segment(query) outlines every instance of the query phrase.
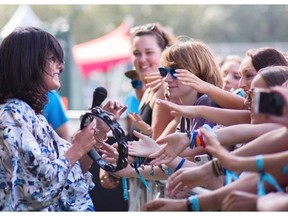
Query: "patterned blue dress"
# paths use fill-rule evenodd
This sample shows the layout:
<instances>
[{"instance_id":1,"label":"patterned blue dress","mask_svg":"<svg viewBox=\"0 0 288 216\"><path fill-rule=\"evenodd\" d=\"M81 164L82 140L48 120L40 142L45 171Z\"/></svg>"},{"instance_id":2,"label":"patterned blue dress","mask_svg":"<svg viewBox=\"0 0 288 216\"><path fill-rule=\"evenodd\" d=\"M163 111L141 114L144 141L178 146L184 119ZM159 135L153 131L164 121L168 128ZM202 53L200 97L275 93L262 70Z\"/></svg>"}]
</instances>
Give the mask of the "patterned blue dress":
<instances>
[{"instance_id":1,"label":"patterned blue dress","mask_svg":"<svg viewBox=\"0 0 288 216\"><path fill-rule=\"evenodd\" d=\"M88 172L83 174L78 161L73 167L64 155L64 154L71 144L60 138L47 122L44 116L35 113L27 103L17 99L8 99L6 103L0 105L0 211L94 211L93 203L88 192L95 186L92 180L92 175Z\"/></svg>"}]
</instances>

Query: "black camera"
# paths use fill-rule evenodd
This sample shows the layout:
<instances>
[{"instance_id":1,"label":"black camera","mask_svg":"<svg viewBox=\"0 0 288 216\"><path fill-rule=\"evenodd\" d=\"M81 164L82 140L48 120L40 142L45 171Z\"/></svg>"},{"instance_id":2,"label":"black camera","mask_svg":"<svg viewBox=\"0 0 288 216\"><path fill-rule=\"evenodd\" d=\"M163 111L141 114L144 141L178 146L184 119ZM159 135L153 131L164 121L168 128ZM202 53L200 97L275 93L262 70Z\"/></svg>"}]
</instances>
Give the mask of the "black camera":
<instances>
[{"instance_id":1,"label":"black camera","mask_svg":"<svg viewBox=\"0 0 288 216\"><path fill-rule=\"evenodd\" d=\"M269 90L258 90L256 89L254 93L253 110L255 114L267 114L271 115L282 116L284 111L284 107L285 105L283 97L279 94L274 92L272 92Z\"/></svg>"}]
</instances>

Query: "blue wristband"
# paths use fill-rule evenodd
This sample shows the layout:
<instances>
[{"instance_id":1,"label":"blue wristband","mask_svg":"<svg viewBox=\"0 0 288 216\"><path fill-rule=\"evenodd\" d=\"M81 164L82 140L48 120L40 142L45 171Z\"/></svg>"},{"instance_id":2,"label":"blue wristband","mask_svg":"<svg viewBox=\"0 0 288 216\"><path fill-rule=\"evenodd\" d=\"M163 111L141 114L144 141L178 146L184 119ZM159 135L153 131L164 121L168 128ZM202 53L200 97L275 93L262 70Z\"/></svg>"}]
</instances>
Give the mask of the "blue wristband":
<instances>
[{"instance_id":1,"label":"blue wristband","mask_svg":"<svg viewBox=\"0 0 288 216\"><path fill-rule=\"evenodd\" d=\"M234 181L238 180L239 178L239 177L235 172L225 169L225 185L229 185L230 184Z\"/></svg>"},{"instance_id":2,"label":"blue wristband","mask_svg":"<svg viewBox=\"0 0 288 216\"><path fill-rule=\"evenodd\" d=\"M188 211L200 211L199 201L197 196L193 195L193 196L188 197L188 201L187 205Z\"/></svg>"},{"instance_id":3,"label":"blue wristband","mask_svg":"<svg viewBox=\"0 0 288 216\"><path fill-rule=\"evenodd\" d=\"M256 155L256 164L257 170L259 173L263 173L264 171L264 167L263 156L261 155Z\"/></svg>"},{"instance_id":4,"label":"blue wristband","mask_svg":"<svg viewBox=\"0 0 288 216\"><path fill-rule=\"evenodd\" d=\"M175 172L181 168L186 160L185 158L182 158L178 165L177 166L175 170Z\"/></svg>"},{"instance_id":5,"label":"blue wristband","mask_svg":"<svg viewBox=\"0 0 288 216\"><path fill-rule=\"evenodd\" d=\"M286 164L286 165L282 167L281 172L281 173L285 175L286 174L288 174L288 164Z\"/></svg>"},{"instance_id":6,"label":"blue wristband","mask_svg":"<svg viewBox=\"0 0 288 216\"><path fill-rule=\"evenodd\" d=\"M271 185L279 192L283 192L283 190L279 185L272 175L268 173L264 173L264 165L263 156L261 155L257 155L256 158L256 165L257 169L260 174L260 175L257 187L257 192L258 196L262 196L266 194L266 191L264 181L268 182Z\"/></svg>"},{"instance_id":7,"label":"blue wristband","mask_svg":"<svg viewBox=\"0 0 288 216\"><path fill-rule=\"evenodd\" d=\"M189 146L192 150L196 145L196 138L198 134L198 131L196 130L194 130L191 136L190 145Z\"/></svg>"},{"instance_id":8,"label":"blue wristband","mask_svg":"<svg viewBox=\"0 0 288 216\"><path fill-rule=\"evenodd\" d=\"M129 198L128 189L127 178L125 177L123 177L122 180L123 193L123 197L126 202Z\"/></svg>"}]
</instances>

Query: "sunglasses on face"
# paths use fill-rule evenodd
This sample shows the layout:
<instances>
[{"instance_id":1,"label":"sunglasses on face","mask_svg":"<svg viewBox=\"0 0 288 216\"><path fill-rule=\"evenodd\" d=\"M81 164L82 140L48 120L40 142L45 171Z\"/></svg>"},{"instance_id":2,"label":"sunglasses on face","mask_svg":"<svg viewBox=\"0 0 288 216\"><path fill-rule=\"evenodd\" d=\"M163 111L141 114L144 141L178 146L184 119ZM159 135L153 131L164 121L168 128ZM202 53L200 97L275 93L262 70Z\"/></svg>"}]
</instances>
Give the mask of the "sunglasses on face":
<instances>
[{"instance_id":1,"label":"sunglasses on face","mask_svg":"<svg viewBox=\"0 0 288 216\"><path fill-rule=\"evenodd\" d=\"M158 69L160 73L160 75L164 78L166 77L168 73L172 76L173 79L177 79L176 75L175 77L176 72L174 68L163 67L159 67Z\"/></svg>"},{"instance_id":2,"label":"sunglasses on face","mask_svg":"<svg viewBox=\"0 0 288 216\"><path fill-rule=\"evenodd\" d=\"M137 79L131 81L131 83L133 88L136 89L141 89L142 87L142 81L140 80L135 80Z\"/></svg>"},{"instance_id":3,"label":"sunglasses on face","mask_svg":"<svg viewBox=\"0 0 288 216\"><path fill-rule=\"evenodd\" d=\"M142 25L140 26L136 26L130 29L130 34L133 35L139 32L143 32L141 31L146 32L153 31L156 27L157 26L153 23L149 23L149 24Z\"/></svg>"}]
</instances>

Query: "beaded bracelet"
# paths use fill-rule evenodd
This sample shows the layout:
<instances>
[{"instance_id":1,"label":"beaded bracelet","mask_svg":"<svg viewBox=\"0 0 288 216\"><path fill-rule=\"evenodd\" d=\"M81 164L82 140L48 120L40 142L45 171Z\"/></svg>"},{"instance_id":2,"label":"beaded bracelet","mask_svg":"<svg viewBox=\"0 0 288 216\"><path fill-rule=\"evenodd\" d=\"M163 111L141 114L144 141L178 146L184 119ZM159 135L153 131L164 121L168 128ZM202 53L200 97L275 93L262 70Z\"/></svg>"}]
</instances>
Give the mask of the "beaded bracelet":
<instances>
[{"instance_id":1,"label":"beaded bracelet","mask_svg":"<svg viewBox=\"0 0 288 216\"><path fill-rule=\"evenodd\" d=\"M200 211L199 201L197 196L194 195L187 198L187 207L188 211Z\"/></svg>"},{"instance_id":2,"label":"beaded bracelet","mask_svg":"<svg viewBox=\"0 0 288 216\"><path fill-rule=\"evenodd\" d=\"M218 159L213 159L212 162L212 169L215 175L218 177L222 175L225 175L225 185L227 185L234 181L235 180L237 180L239 178L237 174L235 172L225 169L220 163Z\"/></svg>"},{"instance_id":3,"label":"beaded bracelet","mask_svg":"<svg viewBox=\"0 0 288 216\"><path fill-rule=\"evenodd\" d=\"M107 141L108 139L108 137L106 133L104 133L97 128L94 128L94 138L96 142L96 148L100 149L103 145L103 143Z\"/></svg>"},{"instance_id":4,"label":"beaded bracelet","mask_svg":"<svg viewBox=\"0 0 288 216\"><path fill-rule=\"evenodd\" d=\"M218 159L213 159L212 162L212 169L215 175L218 177L222 175L224 175L224 168L223 168L221 164L220 166Z\"/></svg>"}]
</instances>

